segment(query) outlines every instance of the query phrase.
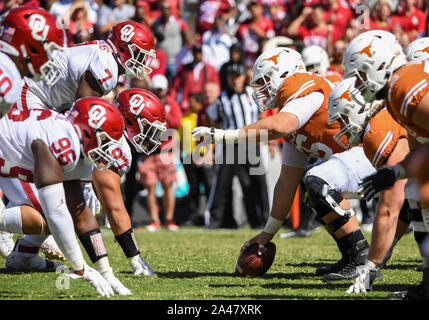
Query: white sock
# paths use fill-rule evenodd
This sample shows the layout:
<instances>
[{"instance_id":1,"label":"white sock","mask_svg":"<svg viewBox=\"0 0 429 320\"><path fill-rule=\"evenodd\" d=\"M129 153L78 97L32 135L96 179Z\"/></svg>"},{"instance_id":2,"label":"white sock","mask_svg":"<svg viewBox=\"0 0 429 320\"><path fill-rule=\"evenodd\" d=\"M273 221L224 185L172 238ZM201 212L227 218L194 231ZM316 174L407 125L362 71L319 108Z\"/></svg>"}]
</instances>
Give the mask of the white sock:
<instances>
[{"instance_id":1,"label":"white sock","mask_svg":"<svg viewBox=\"0 0 429 320\"><path fill-rule=\"evenodd\" d=\"M22 228L21 207L19 206L14 206L16 207L7 208L5 211L5 216L1 224L0 225L0 231L4 231L17 234L23 234Z\"/></svg>"}]
</instances>

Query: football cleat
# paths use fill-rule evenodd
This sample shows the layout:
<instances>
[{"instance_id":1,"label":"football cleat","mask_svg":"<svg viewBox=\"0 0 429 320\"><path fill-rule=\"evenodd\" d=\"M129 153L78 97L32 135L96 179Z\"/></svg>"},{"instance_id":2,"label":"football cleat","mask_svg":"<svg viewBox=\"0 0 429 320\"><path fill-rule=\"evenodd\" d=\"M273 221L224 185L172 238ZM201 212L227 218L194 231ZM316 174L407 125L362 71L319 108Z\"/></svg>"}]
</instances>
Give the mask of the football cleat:
<instances>
[{"instance_id":1,"label":"football cleat","mask_svg":"<svg viewBox=\"0 0 429 320\"><path fill-rule=\"evenodd\" d=\"M63 261L67 261L63 253L62 252L59 248L52 235L50 235L42 244L40 248L40 251L45 255L46 259Z\"/></svg>"},{"instance_id":2,"label":"football cleat","mask_svg":"<svg viewBox=\"0 0 429 320\"><path fill-rule=\"evenodd\" d=\"M57 267L62 265L61 263L55 262L48 260L44 259L37 254L30 254L12 251L8 256L6 262L6 267L15 271L42 271L51 272L56 271Z\"/></svg>"},{"instance_id":3,"label":"football cleat","mask_svg":"<svg viewBox=\"0 0 429 320\"><path fill-rule=\"evenodd\" d=\"M156 275L152 270L147 262L139 255L138 260L134 262L131 262L131 265L134 270L134 275L139 275L143 274L145 276L151 276Z\"/></svg>"},{"instance_id":4,"label":"football cleat","mask_svg":"<svg viewBox=\"0 0 429 320\"><path fill-rule=\"evenodd\" d=\"M4 257L8 257L8 255L12 252L14 245L13 234L8 232L0 231L0 255Z\"/></svg>"},{"instance_id":5,"label":"football cleat","mask_svg":"<svg viewBox=\"0 0 429 320\"><path fill-rule=\"evenodd\" d=\"M338 272L346 266L349 259L348 260L347 256L343 256L340 260L332 264L320 267L316 269L315 273L318 277L319 276L327 274L334 273Z\"/></svg>"},{"instance_id":6,"label":"football cleat","mask_svg":"<svg viewBox=\"0 0 429 320\"><path fill-rule=\"evenodd\" d=\"M397 291L392 293L387 296L388 299L401 300L425 300L424 289L423 283L420 283L419 285L411 287L405 290L401 291Z\"/></svg>"}]
</instances>

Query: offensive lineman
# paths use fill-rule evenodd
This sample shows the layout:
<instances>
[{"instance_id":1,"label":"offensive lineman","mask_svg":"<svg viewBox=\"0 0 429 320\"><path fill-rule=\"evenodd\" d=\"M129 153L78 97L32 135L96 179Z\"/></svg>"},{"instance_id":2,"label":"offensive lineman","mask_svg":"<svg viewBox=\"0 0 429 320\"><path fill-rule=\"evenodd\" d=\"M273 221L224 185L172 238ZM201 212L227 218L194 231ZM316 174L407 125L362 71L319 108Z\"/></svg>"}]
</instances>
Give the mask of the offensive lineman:
<instances>
[{"instance_id":1,"label":"offensive lineman","mask_svg":"<svg viewBox=\"0 0 429 320\"><path fill-rule=\"evenodd\" d=\"M367 102L371 102L375 99L384 99L387 109L394 119L408 131L408 140L411 153L401 162L393 166L383 166L374 174L363 179L361 193L365 198L370 199L378 192L393 185L397 181L411 176L404 169L403 163L419 149L429 143L429 132L426 127L429 119L428 89L427 85L429 80L427 60L418 60L407 63L405 56L394 35L388 32L379 30L373 30L361 34L352 40L347 48L344 57L345 77L356 76L356 87L362 94ZM421 284L406 290L393 293L390 297L405 299L429 299L429 252L425 248L425 240L422 240L420 246L423 262L423 280ZM372 109L362 110L369 120L375 114ZM422 215L426 215L426 210L422 210Z\"/></svg>"},{"instance_id":2,"label":"offensive lineman","mask_svg":"<svg viewBox=\"0 0 429 320\"><path fill-rule=\"evenodd\" d=\"M354 148L347 151L334 141L334 137L339 131L339 123L328 124L327 100L334 85L317 74L305 72L305 67L299 53L288 48L276 48L259 55L253 68L252 83L258 86L253 95L255 102L263 109L278 107L281 109L279 113L237 130L220 130L212 128L200 127L194 129L193 134L196 139L202 136L209 138L213 137L215 144L220 142L233 143L251 141L260 141L264 138L273 139L284 138L283 159L282 169L274 191L274 198L271 213L263 232L246 242L241 250L254 243L262 246L272 239L283 223L292 204L298 185L303 177L310 198L309 205L317 213L316 217L326 228L336 242L342 256L341 260L332 265L322 267L316 270L316 275L324 275L324 281L350 279L356 276L356 268L365 262L369 245L360 229L353 210L340 192L356 192L359 180L375 170L363 154L362 148ZM325 162L312 168L306 172L306 166L312 156ZM332 173L332 164L344 169ZM331 162L325 167L326 160Z\"/></svg>"}]
</instances>

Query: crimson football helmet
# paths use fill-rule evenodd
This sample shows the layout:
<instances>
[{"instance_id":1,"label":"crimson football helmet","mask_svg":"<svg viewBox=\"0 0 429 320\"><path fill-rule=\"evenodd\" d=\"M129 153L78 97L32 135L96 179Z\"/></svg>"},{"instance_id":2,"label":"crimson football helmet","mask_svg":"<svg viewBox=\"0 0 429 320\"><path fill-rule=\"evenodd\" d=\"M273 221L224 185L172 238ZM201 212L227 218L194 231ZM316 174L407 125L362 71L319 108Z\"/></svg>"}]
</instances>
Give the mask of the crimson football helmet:
<instances>
[{"instance_id":1,"label":"crimson football helmet","mask_svg":"<svg viewBox=\"0 0 429 320\"><path fill-rule=\"evenodd\" d=\"M121 145L120 140L124 131L124 121L122 116L118 109L107 101L97 97L86 97L77 100L69 112L67 117L74 125L79 135L81 142L81 149L85 159L88 164L93 165L100 171L109 168L115 161L111 154L113 148ZM104 166L99 165L102 161Z\"/></svg>"},{"instance_id":2,"label":"crimson football helmet","mask_svg":"<svg viewBox=\"0 0 429 320\"><path fill-rule=\"evenodd\" d=\"M166 131L166 112L164 106L157 96L151 92L143 89L132 88L122 91L119 95L116 102L116 106L124 117L125 125L125 134L128 139L136 149L136 151L148 155L155 151L161 143L160 139L162 132Z\"/></svg>"},{"instance_id":3,"label":"crimson football helmet","mask_svg":"<svg viewBox=\"0 0 429 320\"><path fill-rule=\"evenodd\" d=\"M8 54L19 57L24 61L34 80L37 81L43 79L48 85L52 85L57 81L61 67L52 60L52 53L56 50L63 50L66 46L67 40L65 31L61 24L56 17L41 8L25 6L20 6L9 11L1 18L0 35L0 50Z\"/></svg>"},{"instance_id":4,"label":"crimson football helmet","mask_svg":"<svg viewBox=\"0 0 429 320\"><path fill-rule=\"evenodd\" d=\"M116 59L125 69L127 76L137 78L141 80L145 79L152 71L150 65L156 56L155 51L155 40L150 30L150 29L139 23L130 21L126 21L117 24L114 26L108 36L107 42L110 44L115 54Z\"/></svg>"}]
</instances>

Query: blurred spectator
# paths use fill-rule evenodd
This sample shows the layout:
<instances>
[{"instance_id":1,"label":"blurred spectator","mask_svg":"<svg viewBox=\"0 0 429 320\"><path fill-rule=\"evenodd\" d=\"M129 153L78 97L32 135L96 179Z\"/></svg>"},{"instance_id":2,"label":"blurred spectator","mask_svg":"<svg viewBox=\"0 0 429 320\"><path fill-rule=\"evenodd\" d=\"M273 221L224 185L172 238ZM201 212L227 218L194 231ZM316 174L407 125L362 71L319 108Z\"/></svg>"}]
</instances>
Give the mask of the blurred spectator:
<instances>
[{"instance_id":1,"label":"blurred spectator","mask_svg":"<svg viewBox=\"0 0 429 320\"><path fill-rule=\"evenodd\" d=\"M156 56L152 61L150 67L153 71L149 74L149 78L152 79L155 75L159 74L166 75L167 69L167 57L165 52L158 46L158 42L157 41L155 51L156 49Z\"/></svg>"},{"instance_id":2,"label":"blurred spectator","mask_svg":"<svg viewBox=\"0 0 429 320\"><path fill-rule=\"evenodd\" d=\"M218 70L225 62L229 60L229 50L231 45L237 40L229 34L225 27L225 21L222 15L218 15L215 20L215 23L211 29L205 32L202 36L202 44L203 60L209 62Z\"/></svg>"},{"instance_id":3,"label":"blurred spectator","mask_svg":"<svg viewBox=\"0 0 429 320\"><path fill-rule=\"evenodd\" d=\"M174 98L181 103L181 107L183 111L187 111L189 107L188 99L188 95L194 92L203 92L204 84L210 81L214 81L220 85L219 75L216 69L211 65L203 62L202 50L200 45L195 45L192 49L193 58L193 62L179 67L173 82L171 89L171 93Z\"/></svg>"},{"instance_id":4,"label":"blurred spectator","mask_svg":"<svg viewBox=\"0 0 429 320\"><path fill-rule=\"evenodd\" d=\"M350 8L348 4L343 0L328 0L327 9L325 15L325 20L327 24L333 25L333 35L332 42L339 40L343 35L346 28L349 22L353 17L353 12Z\"/></svg>"},{"instance_id":5,"label":"blurred spectator","mask_svg":"<svg viewBox=\"0 0 429 320\"><path fill-rule=\"evenodd\" d=\"M229 65L239 63L243 64L244 62L244 53L241 45L239 42L235 42L230 48L229 53L229 61L225 62L220 68L219 71L219 75L221 83L221 89L225 89L227 86L226 73L226 69L227 69Z\"/></svg>"},{"instance_id":6,"label":"blurred spectator","mask_svg":"<svg viewBox=\"0 0 429 320\"><path fill-rule=\"evenodd\" d=\"M192 62L194 58L193 57L192 48L200 43L200 36L190 30L188 30L188 31L184 33L184 44L179 52L176 57L176 70L182 65L184 65Z\"/></svg>"},{"instance_id":7,"label":"blurred spectator","mask_svg":"<svg viewBox=\"0 0 429 320\"><path fill-rule=\"evenodd\" d=\"M180 135L181 133L181 152L185 171L190 188L187 196L187 200L189 208L187 219L184 224L187 225L204 225L204 220L199 210L200 199L203 194L208 198L211 189L212 179L212 153L213 145L211 144L202 147L196 150L196 144L195 140L191 138L191 133L194 128L198 126L198 116L204 107L204 98L202 94L197 92L189 95L189 111L182 116ZM201 186L204 186L204 193L201 192Z\"/></svg>"},{"instance_id":8,"label":"blurred spectator","mask_svg":"<svg viewBox=\"0 0 429 320\"><path fill-rule=\"evenodd\" d=\"M166 53L167 61L167 69L166 74L168 79L172 79L176 73L176 57L183 45L185 36L184 34L188 27L185 21L171 14L171 3L167 0L163 0L160 4L161 12L161 16L154 21L152 28L160 38L158 46Z\"/></svg>"},{"instance_id":9,"label":"blurred spectator","mask_svg":"<svg viewBox=\"0 0 429 320\"><path fill-rule=\"evenodd\" d=\"M120 22L130 20L134 17L135 13L135 7L128 4L126 0L112 0L112 5L102 5L99 10L98 18L97 23L98 30L102 39L105 39L111 30L113 26Z\"/></svg>"},{"instance_id":10,"label":"blurred spectator","mask_svg":"<svg viewBox=\"0 0 429 320\"><path fill-rule=\"evenodd\" d=\"M415 40L415 39L424 35L426 31L427 25L427 17L425 13L421 10L416 7L417 0L406 0L401 3L397 13L401 16L398 19L400 22L403 29L408 35L411 41Z\"/></svg>"},{"instance_id":11,"label":"blurred spectator","mask_svg":"<svg viewBox=\"0 0 429 320\"><path fill-rule=\"evenodd\" d=\"M5 0L1 2L0 3L0 15L1 15L12 8L17 7L23 4L23 0Z\"/></svg>"},{"instance_id":12,"label":"blurred spectator","mask_svg":"<svg viewBox=\"0 0 429 320\"><path fill-rule=\"evenodd\" d=\"M199 7L198 16L197 27L196 31L201 35L212 28L215 22L215 18L220 15L223 15L225 20L234 15L236 11L235 8L235 0L199 0Z\"/></svg>"},{"instance_id":13,"label":"blurred spectator","mask_svg":"<svg viewBox=\"0 0 429 320\"><path fill-rule=\"evenodd\" d=\"M346 43L345 41L340 39L335 42L333 46L332 55L331 53L332 59L331 64L329 70L337 72L341 75L345 74L344 73L344 66L342 63L344 53L346 49Z\"/></svg>"},{"instance_id":14,"label":"blurred spectator","mask_svg":"<svg viewBox=\"0 0 429 320\"><path fill-rule=\"evenodd\" d=\"M318 5L304 7L302 13L292 22L288 28L288 35L304 42L305 46L317 45L325 49L327 49L328 38L335 39L341 38L341 34L339 34L339 29L333 27L333 25L325 22L325 16L326 12L322 4L316 4Z\"/></svg>"},{"instance_id":15,"label":"blurred spectator","mask_svg":"<svg viewBox=\"0 0 429 320\"><path fill-rule=\"evenodd\" d=\"M149 3L145 0L137 0L135 7L135 14L132 20L142 24L147 24L145 25L151 26L153 22L153 20L149 18L149 14L150 10Z\"/></svg>"},{"instance_id":16,"label":"blurred spectator","mask_svg":"<svg viewBox=\"0 0 429 320\"><path fill-rule=\"evenodd\" d=\"M215 170L212 187L206 209L206 228L215 229L222 227L225 220L234 221L232 209L225 207L231 192L234 175L238 176L242 188L248 223L253 228L259 228L264 225L269 212L267 187L265 174L260 175L250 174L251 168L259 165L249 160L247 154L239 154L238 144L228 146L225 144L218 144L215 148ZM253 88L246 86L246 72L244 64L232 64L227 69L227 76L228 88L222 91L216 102L207 108L207 115L219 129L236 129L258 121L259 110L252 97ZM255 144L256 154L260 155L259 144ZM233 149L233 159L230 153Z\"/></svg>"},{"instance_id":17,"label":"blurred spectator","mask_svg":"<svg viewBox=\"0 0 429 320\"><path fill-rule=\"evenodd\" d=\"M273 21L264 16L264 8L261 0L251 0L248 6L249 10L251 13L251 17L239 26L236 36L243 46L243 50L245 55L245 64L247 68L251 68L255 60L263 45L264 41L275 36Z\"/></svg>"},{"instance_id":18,"label":"blurred spectator","mask_svg":"<svg viewBox=\"0 0 429 320\"><path fill-rule=\"evenodd\" d=\"M177 231L178 227L174 221L174 213L176 200L173 185L177 178L176 173L176 159L173 151L175 144L174 137L169 136L167 140L165 136L161 136L162 145L149 156L141 156L141 162L138 166L138 171L140 174L140 183L147 187L148 194L146 199L152 222L146 228L150 233L160 229L159 208L155 192L158 181L161 183L164 193L162 201L165 219L164 224L167 229L171 231ZM156 75L152 80L152 91L157 95L164 105L167 113L167 128L172 129L179 129L182 113L179 106L174 100L167 96L168 86L168 81L164 75ZM167 131L167 136L171 133Z\"/></svg>"},{"instance_id":19,"label":"blurred spectator","mask_svg":"<svg viewBox=\"0 0 429 320\"><path fill-rule=\"evenodd\" d=\"M203 109L199 112L198 117L198 126L209 126L209 121L208 123L207 118L206 111L207 107L215 103L216 99L220 96L221 89L218 83L216 82L208 81L204 86L203 99L204 97L204 104Z\"/></svg>"},{"instance_id":20,"label":"blurred spectator","mask_svg":"<svg viewBox=\"0 0 429 320\"><path fill-rule=\"evenodd\" d=\"M53 2L48 11L62 21L64 15L68 12L72 5L74 1L72 0L59 0Z\"/></svg>"},{"instance_id":21,"label":"blurred spectator","mask_svg":"<svg viewBox=\"0 0 429 320\"><path fill-rule=\"evenodd\" d=\"M94 38L94 27L93 23L89 20L88 13L85 2L83 0L75 1L68 11L64 14L63 19L64 25L68 26L67 30L71 38L74 43L80 43L93 40Z\"/></svg>"},{"instance_id":22,"label":"blurred spectator","mask_svg":"<svg viewBox=\"0 0 429 320\"><path fill-rule=\"evenodd\" d=\"M149 8L148 13L148 17L149 21L151 21L150 25L157 19L161 16L162 12L161 6L164 1L165 0L143 0L148 4ZM184 4L184 0L168 0L169 5L170 3L171 9L171 13L174 17L179 18L183 17Z\"/></svg>"}]
</instances>

